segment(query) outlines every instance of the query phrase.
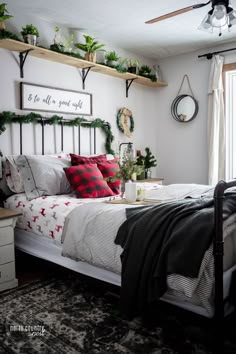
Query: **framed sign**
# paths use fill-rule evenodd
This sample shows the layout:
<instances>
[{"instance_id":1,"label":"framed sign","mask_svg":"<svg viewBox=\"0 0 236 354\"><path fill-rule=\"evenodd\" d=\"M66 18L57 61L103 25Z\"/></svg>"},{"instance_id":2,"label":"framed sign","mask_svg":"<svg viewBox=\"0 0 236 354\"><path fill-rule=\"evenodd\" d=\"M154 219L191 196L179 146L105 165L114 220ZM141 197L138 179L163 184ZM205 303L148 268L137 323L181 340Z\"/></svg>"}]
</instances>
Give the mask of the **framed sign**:
<instances>
[{"instance_id":1,"label":"framed sign","mask_svg":"<svg viewBox=\"0 0 236 354\"><path fill-rule=\"evenodd\" d=\"M92 115L92 94L84 92L73 91L56 88L21 82L20 86L21 102L21 110L45 111L52 112L73 114L78 115Z\"/></svg>"}]
</instances>

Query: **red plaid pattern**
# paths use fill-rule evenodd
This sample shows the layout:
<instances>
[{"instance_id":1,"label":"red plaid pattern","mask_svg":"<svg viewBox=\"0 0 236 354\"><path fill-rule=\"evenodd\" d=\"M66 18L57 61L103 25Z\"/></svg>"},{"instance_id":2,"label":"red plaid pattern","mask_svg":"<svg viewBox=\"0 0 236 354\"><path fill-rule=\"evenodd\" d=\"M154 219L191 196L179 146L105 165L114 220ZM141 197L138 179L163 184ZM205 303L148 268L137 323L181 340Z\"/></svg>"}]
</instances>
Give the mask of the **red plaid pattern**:
<instances>
[{"instance_id":1,"label":"red plaid pattern","mask_svg":"<svg viewBox=\"0 0 236 354\"><path fill-rule=\"evenodd\" d=\"M113 177L114 177L116 172L119 171L119 167L117 161L119 160L117 159L113 159L115 160L110 160L99 162L97 162L97 165L102 174L104 178ZM117 180L113 182L107 182L108 185L114 193L115 194L119 194L120 192L120 187L121 181L119 180Z\"/></svg>"},{"instance_id":2,"label":"red plaid pattern","mask_svg":"<svg viewBox=\"0 0 236 354\"><path fill-rule=\"evenodd\" d=\"M72 167L73 166L81 164L90 163L95 163L103 161L106 161L106 154L98 155L100 156L88 157L82 156L74 154L70 154L71 160Z\"/></svg>"},{"instance_id":3,"label":"red plaid pattern","mask_svg":"<svg viewBox=\"0 0 236 354\"><path fill-rule=\"evenodd\" d=\"M104 180L102 174L95 164L89 163L91 164L81 164L77 166L73 166L68 168L64 168L67 178L71 186L76 193L77 198L94 198L110 196L115 195L110 188Z\"/></svg>"}]
</instances>

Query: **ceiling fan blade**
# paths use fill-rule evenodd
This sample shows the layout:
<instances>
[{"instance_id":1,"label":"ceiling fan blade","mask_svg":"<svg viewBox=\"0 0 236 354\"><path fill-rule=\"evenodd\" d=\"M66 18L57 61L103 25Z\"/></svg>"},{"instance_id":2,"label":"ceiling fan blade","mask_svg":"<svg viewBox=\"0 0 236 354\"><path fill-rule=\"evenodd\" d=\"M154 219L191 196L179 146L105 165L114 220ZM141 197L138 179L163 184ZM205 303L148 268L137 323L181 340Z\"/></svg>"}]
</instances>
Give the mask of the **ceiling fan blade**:
<instances>
[{"instance_id":1,"label":"ceiling fan blade","mask_svg":"<svg viewBox=\"0 0 236 354\"><path fill-rule=\"evenodd\" d=\"M181 14L187 12L191 11L195 9L200 8L209 4L211 1L206 2L208 3L203 3L194 5L177 10L172 12L165 15L160 16L145 22L146 24L150 24L164 20Z\"/></svg>"}]
</instances>

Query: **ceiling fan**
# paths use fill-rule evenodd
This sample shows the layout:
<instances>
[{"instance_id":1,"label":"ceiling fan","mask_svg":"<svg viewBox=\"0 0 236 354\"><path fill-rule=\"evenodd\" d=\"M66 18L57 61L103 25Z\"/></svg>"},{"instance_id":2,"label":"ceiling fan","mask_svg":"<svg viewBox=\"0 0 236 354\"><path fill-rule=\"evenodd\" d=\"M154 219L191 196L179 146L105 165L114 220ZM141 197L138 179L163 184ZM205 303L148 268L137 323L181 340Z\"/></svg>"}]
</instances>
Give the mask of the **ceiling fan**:
<instances>
[{"instance_id":1,"label":"ceiling fan","mask_svg":"<svg viewBox=\"0 0 236 354\"><path fill-rule=\"evenodd\" d=\"M221 36L221 29L224 29L226 26L229 29L236 24L236 12L233 8L228 0L212 0L205 3L196 4L180 9L161 16L157 17L145 22L146 24L150 24L164 20L184 13L197 9L207 6L211 3L212 8L207 14L200 25L200 29L206 30L212 32L214 28L220 29L219 36Z\"/></svg>"}]
</instances>

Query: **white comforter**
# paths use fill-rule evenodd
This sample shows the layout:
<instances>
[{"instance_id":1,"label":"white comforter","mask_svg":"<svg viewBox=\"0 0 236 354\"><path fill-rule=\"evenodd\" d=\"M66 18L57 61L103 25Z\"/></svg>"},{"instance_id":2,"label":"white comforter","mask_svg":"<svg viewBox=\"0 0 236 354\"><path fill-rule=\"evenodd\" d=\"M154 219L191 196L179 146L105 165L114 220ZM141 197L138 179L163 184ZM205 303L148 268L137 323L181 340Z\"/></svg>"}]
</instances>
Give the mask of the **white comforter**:
<instances>
[{"instance_id":1,"label":"white comforter","mask_svg":"<svg viewBox=\"0 0 236 354\"><path fill-rule=\"evenodd\" d=\"M63 255L72 259L85 261L98 267L104 269L120 274L121 268L120 255L123 248L113 243L119 227L126 219L125 208L134 206L135 205L96 203L91 203L75 209L67 216L62 237L64 239L63 250ZM213 277L213 265L212 246L206 252L201 265L198 279L187 278L177 274L170 275L167 280L169 289L173 292L181 293L190 298L196 295L206 309L210 311L211 306L210 301L212 291ZM205 194L212 195L212 188L208 186L190 185L171 185L155 191L155 199L163 201L167 200L180 199L187 196L198 197ZM235 215L228 219L225 229L225 235L230 234L235 226L236 220Z\"/></svg>"}]
</instances>

